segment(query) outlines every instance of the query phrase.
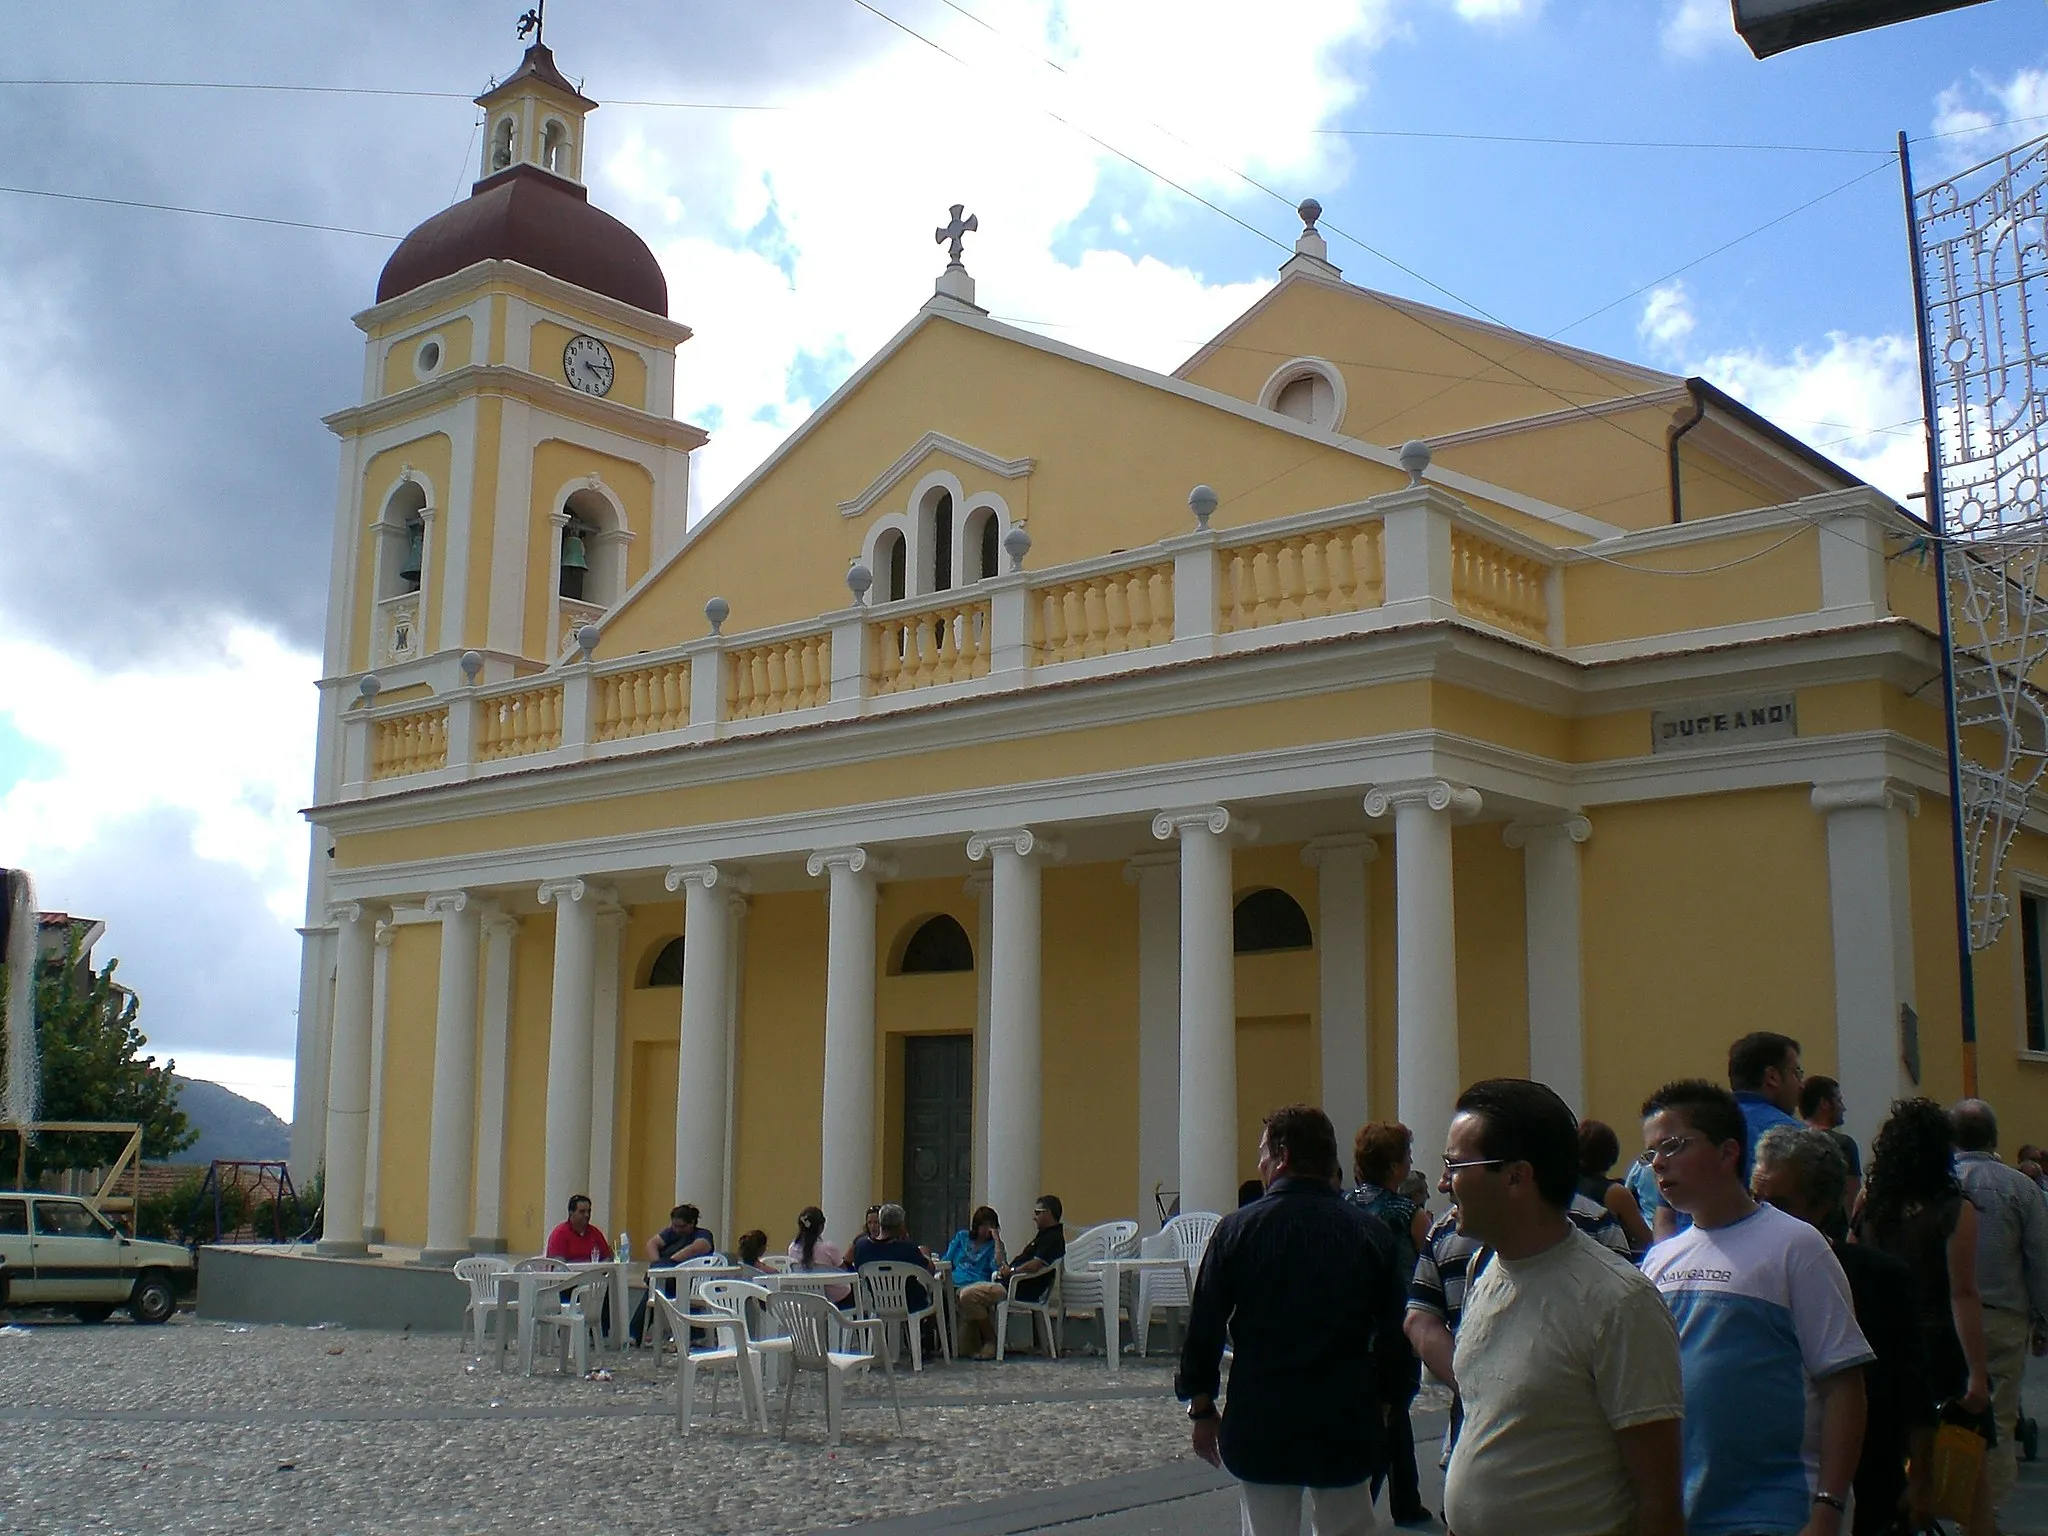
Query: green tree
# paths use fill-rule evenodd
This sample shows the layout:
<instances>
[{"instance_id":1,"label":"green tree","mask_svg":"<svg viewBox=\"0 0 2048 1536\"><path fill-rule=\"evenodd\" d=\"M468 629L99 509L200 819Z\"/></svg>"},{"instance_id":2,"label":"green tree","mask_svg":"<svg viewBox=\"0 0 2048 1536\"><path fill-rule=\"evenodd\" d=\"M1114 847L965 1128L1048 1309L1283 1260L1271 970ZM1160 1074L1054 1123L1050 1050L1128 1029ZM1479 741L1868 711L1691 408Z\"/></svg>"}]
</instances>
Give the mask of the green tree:
<instances>
[{"instance_id":1,"label":"green tree","mask_svg":"<svg viewBox=\"0 0 2048 1536\"><path fill-rule=\"evenodd\" d=\"M142 1158L159 1161L192 1144L197 1135L178 1106L179 1090L173 1078L175 1063L143 1054L147 1039L138 1027L139 997L114 981L117 960L96 971L84 962L76 935L63 965L44 964L37 980L36 1005L41 1091L40 1119L130 1121L142 1124ZM30 1153L30 1168L105 1165L120 1153L122 1137L42 1137ZM0 967L0 1000L5 998L4 967ZM0 1003L0 1027L4 1027L4 1003Z\"/></svg>"}]
</instances>

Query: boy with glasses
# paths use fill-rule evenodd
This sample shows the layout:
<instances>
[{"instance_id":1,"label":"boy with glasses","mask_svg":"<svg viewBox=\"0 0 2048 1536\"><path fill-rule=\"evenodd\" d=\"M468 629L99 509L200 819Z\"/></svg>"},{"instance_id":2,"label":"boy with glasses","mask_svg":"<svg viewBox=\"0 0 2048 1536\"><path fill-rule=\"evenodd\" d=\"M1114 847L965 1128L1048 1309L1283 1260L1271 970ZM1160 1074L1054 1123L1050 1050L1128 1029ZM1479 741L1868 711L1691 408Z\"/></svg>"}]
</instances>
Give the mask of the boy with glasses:
<instances>
[{"instance_id":1,"label":"boy with glasses","mask_svg":"<svg viewBox=\"0 0 2048 1536\"><path fill-rule=\"evenodd\" d=\"M1692 1218L1692 1227L1653 1246L1642 1269L1663 1295L1678 1326L1684 1376L1685 1513L1692 1536L1834 1536L1841 1529L1866 1423L1862 1368L1875 1358L1856 1322L1847 1281L1824 1236L1806 1223L1752 1199L1745 1175L1748 1123L1732 1092L1698 1079L1668 1083L1643 1105L1643 1136L1663 1200Z\"/></svg>"}]
</instances>

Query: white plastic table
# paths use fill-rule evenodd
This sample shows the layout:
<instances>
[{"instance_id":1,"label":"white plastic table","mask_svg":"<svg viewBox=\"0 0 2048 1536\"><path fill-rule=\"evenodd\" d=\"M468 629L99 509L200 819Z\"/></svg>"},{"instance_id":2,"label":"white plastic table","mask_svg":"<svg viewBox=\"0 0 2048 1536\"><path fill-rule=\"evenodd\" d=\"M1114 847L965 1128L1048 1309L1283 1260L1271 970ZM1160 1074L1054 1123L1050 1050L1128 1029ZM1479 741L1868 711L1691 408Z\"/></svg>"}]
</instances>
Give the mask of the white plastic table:
<instances>
[{"instance_id":1,"label":"white plastic table","mask_svg":"<svg viewBox=\"0 0 2048 1536\"><path fill-rule=\"evenodd\" d=\"M1105 1291L1104 1317L1105 1347L1110 1373L1120 1369L1121 1333L1119 1312L1122 1298L1122 1281L1125 1273L1137 1273L1148 1270L1185 1269L1185 1262L1178 1257L1156 1256L1152 1257L1120 1257L1092 1261L1091 1267L1102 1273Z\"/></svg>"},{"instance_id":2,"label":"white plastic table","mask_svg":"<svg viewBox=\"0 0 2048 1536\"><path fill-rule=\"evenodd\" d=\"M532 1367L535 1311L542 1296L559 1294L597 1278L611 1278L612 1263L600 1263L561 1270L506 1270L494 1276L502 1308L508 1288L514 1292L518 1318L519 1368L521 1375L530 1374ZM506 1337L501 1323L498 1333L498 1369L504 1370Z\"/></svg>"}]
</instances>

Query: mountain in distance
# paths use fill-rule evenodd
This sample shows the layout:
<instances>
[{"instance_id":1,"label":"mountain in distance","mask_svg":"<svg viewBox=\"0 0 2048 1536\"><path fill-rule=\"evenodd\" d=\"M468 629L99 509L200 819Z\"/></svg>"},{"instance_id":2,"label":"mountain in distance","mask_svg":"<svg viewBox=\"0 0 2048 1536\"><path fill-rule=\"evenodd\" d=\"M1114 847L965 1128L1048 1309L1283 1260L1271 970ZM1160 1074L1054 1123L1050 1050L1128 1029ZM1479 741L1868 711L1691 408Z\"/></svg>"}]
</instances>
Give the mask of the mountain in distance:
<instances>
[{"instance_id":1,"label":"mountain in distance","mask_svg":"<svg viewBox=\"0 0 2048 1536\"><path fill-rule=\"evenodd\" d=\"M267 1107L235 1093L216 1082L176 1077L179 1093L178 1105L199 1135L192 1146L174 1155L180 1164L204 1164L216 1160L279 1160L289 1155L290 1127Z\"/></svg>"}]
</instances>

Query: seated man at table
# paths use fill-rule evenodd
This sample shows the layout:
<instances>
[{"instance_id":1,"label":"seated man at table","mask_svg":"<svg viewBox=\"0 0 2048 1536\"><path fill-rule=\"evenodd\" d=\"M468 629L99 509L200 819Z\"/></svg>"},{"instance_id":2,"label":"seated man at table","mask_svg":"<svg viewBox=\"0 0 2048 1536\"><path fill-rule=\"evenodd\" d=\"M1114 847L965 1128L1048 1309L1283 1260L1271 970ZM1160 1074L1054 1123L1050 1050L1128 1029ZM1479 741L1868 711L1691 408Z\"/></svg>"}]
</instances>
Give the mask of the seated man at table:
<instances>
[{"instance_id":1,"label":"seated man at table","mask_svg":"<svg viewBox=\"0 0 2048 1536\"><path fill-rule=\"evenodd\" d=\"M907 1215L902 1205L892 1202L881 1205L877 1215L882 1235L878 1240L863 1234L855 1239L847 1265L856 1272L864 1264L881 1261L897 1261L917 1266L928 1272L932 1271L931 1257L908 1237ZM927 1305L927 1292L923 1286L912 1280L906 1287L908 1305L913 1312Z\"/></svg>"},{"instance_id":2,"label":"seated man at table","mask_svg":"<svg viewBox=\"0 0 2048 1536\"><path fill-rule=\"evenodd\" d=\"M669 1224L646 1241L643 1248L649 1265L672 1265L711 1254L715 1248L715 1240L711 1230L699 1226L700 1211L695 1205L684 1203L672 1208Z\"/></svg>"},{"instance_id":3,"label":"seated man at table","mask_svg":"<svg viewBox=\"0 0 2048 1536\"><path fill-rule=\"evenodd\" d=\"M1049 1291L1054 1278L1050 1270L1064 1256L1063 1205L1056 1195L1042 1195L1034 1206L1033 1215L1037 1230L1028 1244L1008 1263L997 1268L990 1282L966 1285L958 1291L957 1310L962 1338L979 1338L984 1328L989 1328L989 1340L971 1353L963 1348L960 1357L991 1361L996 1355L993 1331L989 1326L990 1315L1007 1295L1007 1284L1013 1275L1026 1277L1017 1286L1019 1300L1038 1301Z\"/></svg>"},{"instance_id":4,"label":"seated man at table","mask_svg":"<svg viewBox=\"0 0 2048 1536\"><path fill-rule=\"evenodd\" d=\"M601 1229L591 1223L592 1203L588 1195L576 1194L569 1201L567 1220L557 1226L549 1235L545 1250L546 1256L572 1264L583 1264L612 1261L613 1253Z\"/></svg>"}]
</instances>

